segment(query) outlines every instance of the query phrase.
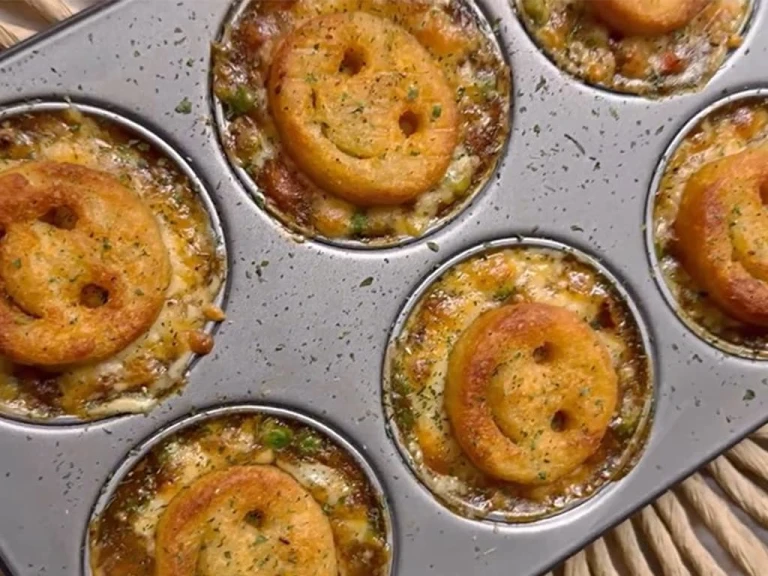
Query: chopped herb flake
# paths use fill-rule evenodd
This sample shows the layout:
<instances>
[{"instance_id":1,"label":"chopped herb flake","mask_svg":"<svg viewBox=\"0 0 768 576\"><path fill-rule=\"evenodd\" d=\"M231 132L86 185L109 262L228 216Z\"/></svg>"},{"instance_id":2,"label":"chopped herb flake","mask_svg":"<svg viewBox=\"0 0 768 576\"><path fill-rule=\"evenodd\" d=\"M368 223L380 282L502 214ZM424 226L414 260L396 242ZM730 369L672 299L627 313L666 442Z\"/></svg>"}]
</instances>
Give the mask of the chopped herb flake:
<instances>
[{"instance_id":1,"label":"chopped herb flake","mask_svg":"<svg viewBox=\"0 0 768 576\"><path fill-rule=\"evenodd\" d=\"M185 97L175 108L175 112L186 115L192 113L192 104L189 99Z\"/></svg>"},{"instance_id":2,"label":"chopped herb flake","mask_svg":"<svg viewBox=\"0 0 768 576\"><path fill-rule=\"evenodd\" d=\"M238 86L235 92L222 99L227 108L227 117L231 119L232 118L244 115L251 111L255 104L255 95L245 86Z\"/></svg>"},{"instance_id":3,"label":"chopped herb flake","mask_svg":"<svg viewBox=\"0 0 768 576\"><path fill-rule=\"evenodd\" d=\"M367 224L367 217L365 213L361 212L355 212L351 219L351 231L354 236L361 236L364 232L366 228Z\"/></svg>"}]
</instances>

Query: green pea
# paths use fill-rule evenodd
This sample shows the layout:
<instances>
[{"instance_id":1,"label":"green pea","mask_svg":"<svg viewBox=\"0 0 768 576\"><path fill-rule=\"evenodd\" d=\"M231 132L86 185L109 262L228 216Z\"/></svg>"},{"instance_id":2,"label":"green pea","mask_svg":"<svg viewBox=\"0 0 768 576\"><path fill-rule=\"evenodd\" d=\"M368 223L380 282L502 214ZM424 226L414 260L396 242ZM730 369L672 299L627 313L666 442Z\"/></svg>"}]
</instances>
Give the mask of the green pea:
<instances>
[{"instance_id":1,"label":"green pea","mask_svg":"<svg viewBox=\"0 0 768 576\"><path fill-rule=\"evenodd\" d=\"M255 104L255 95L245 86L238 86L236 91L227 95L222 99L227 108L227 115L231 118L244 115L251 111Z\"/></svg>"},{"instance_id":2,"label":"green pea","mask_svg":"<svg viewBox=\"0 0 768 576\"><path fill-rule=\"evenodd\" d=\"M300 451L305 454L312 454L318 451L321 447L321 443L320 439L310 433L304 433L299 440L298 445Z\"/></svg>"},{"instance_id":3,"label":"green pea","mask_svg":"<svg viewBox=\"0 0 768 576\"><path fill-rule=\"evenodd\" d=\"M263 441L265 445L274 450L281 450L287 447L291 442L293 438L293 433L289 428L278 426L267 429L263 436Z\"/></svg>"},{"instance_id":4,"label":"green pea","mask_svg":"<svg viewBox=\"0 0 768 576\"><path fill-rule=\"evenodd\" d=\"M367 215L363 212L355 212L352 217L350 223L351 231L353 236L359 236L363 235L367 227L368 222Z\"/></svg>"},{"instance_id":5,"label":"green pea","mask_svg":"<svg viewBox=\"0 0 768 576\"><path fill-rule=\"evenodd\" d=\"M620 422L614 427L614 431L617 436L623 439L629 439L634 433L637 427L639 416L639 414L635 412L630 412L629 414L623 415Z\"/></svg>"},{"instance_id":6,"label":"green pea","mask_svg":"<svg viewBox=\"0 0 768 576\"><path fill-rule=\"evenodd\" d=\"M523 6L524 10L536 25L543 25L549 20L550 16L549 10L544 0L523 0Z\"/></svg>"}]
</instances>

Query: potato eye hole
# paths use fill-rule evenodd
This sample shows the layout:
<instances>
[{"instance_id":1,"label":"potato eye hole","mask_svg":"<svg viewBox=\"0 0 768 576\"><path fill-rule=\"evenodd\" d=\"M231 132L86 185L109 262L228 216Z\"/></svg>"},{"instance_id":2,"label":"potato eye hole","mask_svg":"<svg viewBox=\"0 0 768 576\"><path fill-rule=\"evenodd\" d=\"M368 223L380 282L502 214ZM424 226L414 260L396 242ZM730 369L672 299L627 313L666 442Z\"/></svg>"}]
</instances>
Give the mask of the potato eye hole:
<instances>
[{"instance_id":1,"label":"potato eye hole","mask_svg":"<svg viewBox=\"0 0 768 576\"><path fill-rule=\"evenodd\" d=\"M414 111L408 110L402 113L398 121L400 129L405 137L409 137L418 131L421 123L418 115Z\"/></svg>"},{"instance_id":2,"label":"potato eye hole","mask_svg":"<svg viewBox=\"0 0 768 576\"><path fill-rule=\"evenodd\" d=\"M86 308L95 309L106 305L109 299L109 291L95 284L87 284L81 289L80 296L80 304Z\"/></svg>"},{"instance_id":3,"label":"potato eye hole","mask_svg":"<svg viewBox=\"0 0 768 576\"><path fill-rule=\"evenodd\" d=\"M264 521L264 515L262 511L256 510L251 510L244 515L243 521L248 524L256 528L261 528Z\"/></svg>"},{"instance_id":4,"label":"potato eye hole","mask_svg":"<svg viewBox=\"0 0 768 576\"><path fill-rule=\"evenodd\" d=\"M533 350L533 359L535 363L540 364L545 364L552 361L554 357L555 352L555 348L553 344L549 342L545 342Z\"/></svg>"},{"instance_id":5,"label":"potato eye hole","mask_svg":"<svg viewBox=\"0 0 768 576\"><path fill-rule=\"evenodd\" d=\"M38 219L39 220L57 228L66 230L70 230L74 229L78 221L78 217L74 210L67 206L59 206L51 209Z\"/></svg>"},{"instance_id":6,"label":"potato eye hole","mask_svg":"<svg viewBox=\"0 0 768 576\"><path fill-rule=\"evenodd\" d=\"M559 410L551 417L550 425L553 432L562 432L566 431L569 427L570 423L570 419L568 415L565 411Z\"/></svg>"},{"instance_id":7,"label":"potato eye hole","mask_svg":"<svg viewBox=\"0 0 768 576\"><path fill-rule=\"evenodd\" d=\"M343 56L338 68L339 72L348 76L354 76L360 73L366 65L366 61L364 53L358 47L348 47L344 52Z\"/></svg>"}]
</instances>

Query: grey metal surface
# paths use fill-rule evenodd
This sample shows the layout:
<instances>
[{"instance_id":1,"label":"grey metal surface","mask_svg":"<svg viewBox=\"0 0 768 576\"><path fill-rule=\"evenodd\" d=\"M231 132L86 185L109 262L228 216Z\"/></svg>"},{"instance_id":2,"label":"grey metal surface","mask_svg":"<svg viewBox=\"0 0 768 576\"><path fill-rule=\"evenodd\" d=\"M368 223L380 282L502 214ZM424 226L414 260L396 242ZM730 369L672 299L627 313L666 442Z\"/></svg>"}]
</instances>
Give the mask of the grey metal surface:
<instances>
[{"instance_id":1,"label":"grey metal surface","mask_svg":"<svg viewBox=\"0 0 768 576\"><path fill-rule=\"evenodd\" d=\"M223 223L230 258L227 320L218 332L215 353L196 363L185 391L145 416L132 416L88 425L40 426L0 419L0 552L16 575L85 575L80 560L90 511L104 482L129 450L160 427L190 411L234 400L265 400L315 413L356 442L379 473L396 515L397 576L529 575L538 573L575 550L766 420L764 363L724 355L691 334L666 305L650 270L644 235L645 199L660 156L685 121L717 98L768 81L768 35L758 33L768 25L768 4L759 5L746 41L703 92L659 101L623 97L590 88L560 73L532 44L507 0L481 1L491 20L499 19L499 32L514 73L513 134L497 179L460 217L428 238L440 247L435 253L424 240L391 250L357 251L310 242L297 243L255 205L231 170L218 145L211 119L209 48L229 7L229 0L121 0L4 55L0 61L0 105L32 97L68 98L113 109L129 116L171 142L189 161L207 185ZM647 451L633 473L586 504L554 518L524 526L503 526L460 519L437 504L410 473L386 431L381 403L380 375L389 328L412 290L438 263L475 244L517 234L550 236L601 258L631 292L646 318L655 347L658 390L655 420ZM185 96L194 104L190 116L173 112ZM752 402L743 401L746 388L757 392Z\"/></svg>"}]
</instances>

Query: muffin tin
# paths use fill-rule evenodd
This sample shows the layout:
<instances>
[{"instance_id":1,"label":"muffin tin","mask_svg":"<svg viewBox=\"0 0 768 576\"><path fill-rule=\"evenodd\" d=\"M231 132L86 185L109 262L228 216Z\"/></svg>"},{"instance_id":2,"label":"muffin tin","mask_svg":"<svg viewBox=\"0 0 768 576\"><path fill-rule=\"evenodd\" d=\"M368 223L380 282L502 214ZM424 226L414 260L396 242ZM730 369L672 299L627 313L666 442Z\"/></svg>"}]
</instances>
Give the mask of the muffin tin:
<instances>
[{"instance_id":1,"label":"muffin tin","mask_svg":"<svg viewBox=\"0 0 768 576\"><path fill-rule=\"evenodd\" d=\"M542 573L766 421L764 363L723 353L697 337L678 318L655 283L647 248L645 211L655 171L668 146L688 120L713 102L761 84L767 74L768 36L757 33L768 25L768 6L759 2L743 44L703 91L660 100L621 96L584 85L555 68L528 37L509 0L479 0L479 6L493 24L512 68L514 91L511 138L503 160L489 186L453 222L421 240L396 248L364 251L296 239L256 206L231 168L217 140L210 86L210 43L217 38L232 6L230 0L162 2L126 0L105 3L44 35L4 54L0 60L0 108L32 100L87 104L125 116L166 141L187 160L208 191L221 222L228 255L228 284L223 303L228 318L216 332L216 350L195 364L183 393L164 402L146 416L126 416L90 423L29 423L0 418L0 511L0 554L12 575L88 576L83 553L91 510L110 475L145 437L191 412L244 401L278 406L317 418L357 446L379 478L391 508L393 531L393 575L481 575ZM552 518L518 526L459 518L435 501L410 472L387 432L381 393L382 369L390 329L406 301L425 276L453 255L495 239L519 236L551 238L598 258L615 274L646 321L655 360L656 396L654 419L644 455L632 471L585 503Z\"/></svg>"}]
</instances>

